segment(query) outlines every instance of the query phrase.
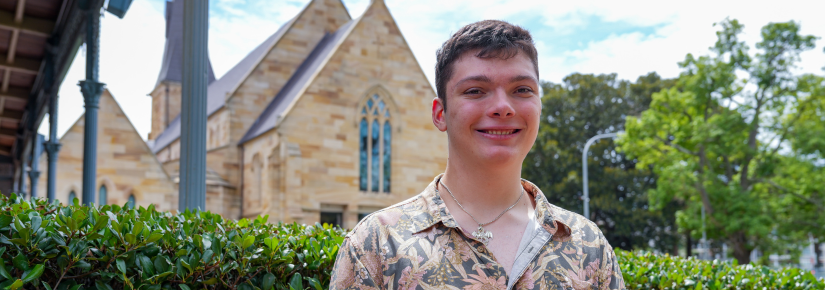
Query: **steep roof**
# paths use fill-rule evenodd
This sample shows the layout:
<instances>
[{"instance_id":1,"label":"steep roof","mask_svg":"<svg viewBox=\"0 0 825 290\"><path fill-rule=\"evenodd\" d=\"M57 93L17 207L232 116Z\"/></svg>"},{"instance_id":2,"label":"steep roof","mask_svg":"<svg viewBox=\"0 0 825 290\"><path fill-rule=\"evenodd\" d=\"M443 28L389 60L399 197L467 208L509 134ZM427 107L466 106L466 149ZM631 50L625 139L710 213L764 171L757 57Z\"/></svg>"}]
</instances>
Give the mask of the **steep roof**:
<instances>
[{"instance_id":1,"label":"steep roof","mask_svg":"<svg viewBox=\"0 0 825 290\"><path fill-rule=\"evenodd\" d=\"M143 140L132 122L124 112L121 106L108 89L105 89L101 94L101 99L106 98L110 98L115 106L111 108L106 108L109 110L114 110L118 116L122 116L128 124L132 132L137 136L136 139L142 141L145 150L152 151L152 147L150 143ZM79 116L64 134L59 139L59 143L63 144L67 144L65 139L72 133L72 128L76 128L82 119L85 123L85 112L80 116ZM155 152L152 152L151 156L156 163L168 179L169 175L163 167L161 163L157 158ZM85 128L81 129L77 129L82 133ZM41 161L46 159L41 157ZM44 151L41 155L46 153Z\"/></svg>"},{"instance_id":2,"label":"steep roof","mask_svg":"<svg viewBox=\"0 0 825 290\"><path fill-rule=\"evenodd\" d=\"M207 117L219 109L225 104L225 100L227 96L235 91L279 40L284 36L297 18L296 16L283 25L273 34L258 46L217 81L209 85L207 89Z\"/></svg>"},{"instance_id":3,"label":"steep roof","mask_svg":"<svg viewBox=\"0 0 825 290\"><path fill-rule=\"evenodd\" d=\"M166 2L166 33L165 31L166 40L161 69L156 83L156 87L161 83L166 81L175 82L182 82L182 70L183 62L182 58L183 42L183 0L175 0L177 1ZM215 76L212 69L211 62L208 58L208 83L215 82Z\"/></svg>"},{"instance_id":4,"label":"steep roof","mask_svg":"<svg viewBox=\"0 0 825 290\"><path fill-rule=\"evenodd\" d=\"M349 22L341 27L334 33L327 33L319 42L313 50L297 69L280 91L276 95L240 141L240 145L262 134L275 128L287 110L305 90L323 68L328 60L336 50L339 45L346 37L358 21L358 19Z\"/></svg>"},{"instance_id":5,"label":"steep roof","mask_svg":"<svg viewBox=\"0 0 825 290\"><path fill-rule=\"evenodd\" d=\"M247 77L255 67L284 35L296 19L297 16L285 24L278 30L253 50L243 59L219 79L211 83L207 89L207 116L212 114L224 106L226 96L234 91ZM161 134L157 137L152 145L152 150L155 154L180 137L181 131L180 115L178 115Z\"/></svg>"}]
</instances>

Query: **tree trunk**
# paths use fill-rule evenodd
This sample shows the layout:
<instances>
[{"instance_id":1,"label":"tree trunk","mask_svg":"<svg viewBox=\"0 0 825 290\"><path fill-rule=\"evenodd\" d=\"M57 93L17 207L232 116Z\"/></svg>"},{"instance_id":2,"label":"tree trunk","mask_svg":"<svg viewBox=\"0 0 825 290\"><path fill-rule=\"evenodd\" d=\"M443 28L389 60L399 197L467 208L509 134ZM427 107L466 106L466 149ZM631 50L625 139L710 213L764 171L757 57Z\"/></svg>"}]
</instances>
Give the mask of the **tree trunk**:
<instances>
[{"instance_id":1,"label":"tree trunk","mask_svg":"<svg viewBox=\"0 0 825 290\"><path fill-rule=\"evenodd\" d=\"M818 267L823 267L822 255L823 255L821 247L822 247L824 243L820 242L816 242L818 243L814 243L814 250L816 259L815 263L815 267L820 268Z\"/></svg>"},{"instance_id":2,"label":"tree trunk","mask_svg":"<svg viewBox=\"0 0 825 290\"><path fill-rule=\"evenodd\" d=\"M690 233L689 232L685 234L686 238L686 258L691 257L692 255L692 241Z\"/></svg>"},{"instance_id":3,"label":"tree trunk","mask_svg":"<svg viewBox=\"0 0 825 290\"><path fill-rule=\"evenodd\" d=\"M679 248L678 241L677 241L673 243L672 242L671 256L678 257L679 252Z\"/></svg>"},{"instance_id":4,"label":"tree trunk","mask_svg":"<svg viewBox=\"0 0 825 290\"><path fill-rule=\"evenodd\" d=\"M748 249L746 236L742 232L734 233L730 240L733 250L733 255L740 265L750 264L750 256L752 249Z\"/></svg>"}]
</instances>

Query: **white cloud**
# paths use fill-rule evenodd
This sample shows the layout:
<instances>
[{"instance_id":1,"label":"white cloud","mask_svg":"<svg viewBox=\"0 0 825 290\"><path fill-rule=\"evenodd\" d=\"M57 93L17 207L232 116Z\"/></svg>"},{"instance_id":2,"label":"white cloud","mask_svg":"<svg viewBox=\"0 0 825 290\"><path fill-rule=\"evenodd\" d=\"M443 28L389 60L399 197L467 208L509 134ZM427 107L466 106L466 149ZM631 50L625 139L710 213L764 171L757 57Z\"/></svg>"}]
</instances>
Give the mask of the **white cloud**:
<instances>
[{"instance_id":1,"label":"white cloud","mask_svg":"<svg viewBox=\"0 0 825 290\"><path fill-rule=\"evenodd\" d=\"M586 41L576 48L565 47L551 39L537 39L541 79L559 83L564 76L575 72L588 73L617 73L620 78L632 80L653 70L665 77L676 77L680 71L677 65L689 53L704 55L715 40L713 23L728 17L737 19L745 25L743 38L752 48L760 38L759 29L769 22L799 21L802 26L802 33L825 37L825 17L821 17L821 11L825 11L825 2L791 0L778 3L765 1L717 1L703 0L676 4L666 1L601 1L593 0L571 1L523 0L517 2L505 0L386 0L387 5L428 78L433 83L434 77L435 51L451 34L465 24L482 19L503 19L526 27L536 34L546 30L558 35L589 36L588 22L595 17L606 23L619 23L653 28L653 32L647 34L636 31L611 34ZM158 72L163 51L164 35L163 0L135 1L124 20L107 14L102 23L101 50L101 81L106 83L144 139L150 128L151 98L144 96L153 88ZM303 8L310 0L213 0L210 21L209 51L215 74L219 77ZM60 90L59 132L63 132L83 113L83 100L76 82L84 78L84 59L81 53L77 58ZM799 71L822 74L825 58L822 48L825 40L819 40L816 50L803 53ZM343 0L353 17L360 17L370 0ZM530 21L538 17L540 21Z\"/></svg>"},{"instance_id":2,"label":"white cloud","mask_svg":"<svg viewBox=\"0 0 825 290\"><path fill-rule=\"evenodd\" d=\"M482 19L504 19L523 26L530 15L541 15L544 26L527 26L534 34L540 30L551 30L557 34L586 34L587 16L596 16L604 22L621 22L636 25L657 27L651 36L638 33L614 34L604 39L589 42L581 49L561 51L551 40L536 40L540 58L540 74L542 79L557 82L570 73L618 73L620 78L629 79L654 71L665 77L676 77L680 71L677 65L689 53L704 55L715 41L715 22L720 22L727 17L737 19L745 25L743 38L752 48L760 38L759 29L770 22L782 22L793 20L801 23L802 33L825 37L825 21L820 12L825 10L825 2L805 1L785 1L780 5L766 1L695 1L678 5L665 1L562 1L528 0L515 2L503 0L457 0L448 2L437 0L403 1L386 1L431 82L433 77L432 65L435 61L434 52L448 36L462 25ZM803 53L800 68L803 72L821 73L821 67L825 65L825 55L822 51L824 41L820 40L816 49ZM451 16L444 20L443 15Z\"/></svg>"}]
</instances>

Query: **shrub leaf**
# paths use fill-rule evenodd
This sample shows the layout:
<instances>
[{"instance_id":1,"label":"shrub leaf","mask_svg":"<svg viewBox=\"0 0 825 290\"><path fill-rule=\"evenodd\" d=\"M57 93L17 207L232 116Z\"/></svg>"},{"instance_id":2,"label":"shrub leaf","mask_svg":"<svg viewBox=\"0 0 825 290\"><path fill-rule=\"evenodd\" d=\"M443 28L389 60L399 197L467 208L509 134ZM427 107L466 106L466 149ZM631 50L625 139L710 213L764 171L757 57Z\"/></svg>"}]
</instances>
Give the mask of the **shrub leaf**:
<instances>
[{"instance_id":1,"label":"shrub leaf","mask_svg":"<svg viewBox=\"0 0 825 290\"><path fill-rule=\"evenodd\" d=\"M43 274L44 270L44 264L38 264L33 267L31 271L28 272L22 279L23 283L27 283L33 281L33 280L38 278Z\"/></svg>"}]
</instances>

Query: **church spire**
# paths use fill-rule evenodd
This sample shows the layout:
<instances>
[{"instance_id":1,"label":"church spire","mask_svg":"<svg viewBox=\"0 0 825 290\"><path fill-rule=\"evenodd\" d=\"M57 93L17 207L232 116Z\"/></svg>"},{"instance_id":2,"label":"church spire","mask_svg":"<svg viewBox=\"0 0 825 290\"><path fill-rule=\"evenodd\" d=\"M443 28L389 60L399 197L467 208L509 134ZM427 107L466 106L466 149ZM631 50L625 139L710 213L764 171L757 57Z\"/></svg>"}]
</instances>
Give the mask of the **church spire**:
<instances>
[{"instance_id":1,"label":"church spire","mask_svg":"<svg viewBox=\"0 0 825 290\"><path fill-rule=\"evenodd\" d=\"M165 14L166 22L166 29L165 33L166 39L165 48L161 68L156 85L160 85L163 82L181 82L182 78L182 66L183 34L183 0L166 1L166 10ZM211 59L208 62L208 83L212 83L215 79L211 64Z\"/></svg>"}]
</instances>

